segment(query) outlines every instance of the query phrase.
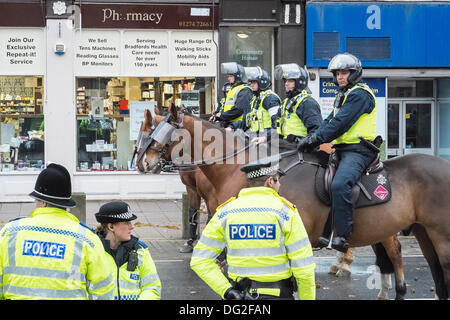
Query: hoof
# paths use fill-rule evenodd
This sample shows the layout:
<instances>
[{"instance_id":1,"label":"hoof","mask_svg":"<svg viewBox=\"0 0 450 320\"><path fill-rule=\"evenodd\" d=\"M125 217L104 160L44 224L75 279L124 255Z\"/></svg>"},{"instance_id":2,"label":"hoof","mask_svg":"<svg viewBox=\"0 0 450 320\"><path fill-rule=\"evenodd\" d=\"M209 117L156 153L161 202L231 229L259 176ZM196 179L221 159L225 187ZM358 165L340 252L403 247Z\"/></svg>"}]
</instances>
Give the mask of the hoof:
<instances>
[{"instance_id":1,"label":"hoof","mask_svg":"<svg viewBox=\"0 0 450 320\"><path fill-rule=\"evenodd\" d=\"M389 297L379 296L378 295L377 300L390 300Z\"/></svg>"},{"instance_id":2,"label":"hoof","mask_svg":"<svg viewBox=\"0 0 450 320\"><path fill-rule=\"evenodd\" d=\"M181 253L189 253L193 252L193 246L191 244L185 243L181 249L178 251Z\"/></svg>"},{"instance_id":3,"label":"hoof","mask_svg":"<svg viewBox=\"0 0 450 320\"><path fill-rule=\"evenodd\" d=\"M338 265L332 265L330 268L328 273L330 274L334 274L335 275L339 270L339 269Z\"/></svg>"},{"instance_id":4,"label":"hoof","mask_svg":"<svg viewBox=\"0 0 450 320\"><path fill-rule=\"evenodd\" d=\"M342 278L349 277L350 277L351 273L352 272L348 269L344 268L340 268L336 273L337 278L338 277L344 277Z\"/></svg>"}]
</instances>

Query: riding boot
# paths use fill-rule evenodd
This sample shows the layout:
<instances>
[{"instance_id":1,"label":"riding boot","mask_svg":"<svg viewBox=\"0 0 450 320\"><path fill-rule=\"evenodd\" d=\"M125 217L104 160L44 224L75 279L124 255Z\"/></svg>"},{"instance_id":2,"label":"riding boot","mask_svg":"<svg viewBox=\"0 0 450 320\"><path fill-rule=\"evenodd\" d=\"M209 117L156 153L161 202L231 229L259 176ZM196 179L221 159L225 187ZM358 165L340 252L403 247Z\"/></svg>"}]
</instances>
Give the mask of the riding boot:
<instances>
[{"instance_id":1,"label":"riding boot","mask_svg":"<svg viewBox=\"0 0 450 320\"><path fill-rule=\"evenodd\" d=\"M331 244L332 248L345 254L349 248L349 246L348 241L346 237L342 237L338 236L333 238Z\"/></svg>"},{"instance_id":2,"label":"riding boot","mask_svg":"<svg viewBox=\"0 0 450 320\"><path fill-rule=\"evenodd\" d=\"M198 209L189 208L189 234L190 238L183 246L180 250L181 253L189 253L193 251L194 246L194 242L197 238L198 217L197 212L198 214Z\"/></svg>"}]
</instances>

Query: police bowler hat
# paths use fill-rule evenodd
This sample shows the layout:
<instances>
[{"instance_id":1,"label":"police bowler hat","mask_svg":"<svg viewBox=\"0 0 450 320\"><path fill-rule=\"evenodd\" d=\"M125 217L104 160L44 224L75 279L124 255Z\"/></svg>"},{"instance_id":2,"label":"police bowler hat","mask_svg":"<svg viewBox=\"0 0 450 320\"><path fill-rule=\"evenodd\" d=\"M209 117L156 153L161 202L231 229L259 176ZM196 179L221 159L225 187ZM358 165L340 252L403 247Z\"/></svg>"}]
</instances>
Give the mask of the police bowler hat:
<instances>
[{"instance_id":1,"label":"police bowler hat","mask_svg":"<svg viewBox=\"0 0 450 320\"><path fill-rule=\"evenodd\" d=\"M71 180L70 175L66 168L59 164L51 163L40 173L36 181L34 191L29 194L30 197L59 207L68 208L72 208L76 206L76 202L71 199Z\"/></svg>"},{"instance_id":2,"label":"police bowler hat","mask_svg":"<svg viewBox=\"0 0 450 320\"><path fill-rule=\"evenodd\" d=\"M269 157L253 162L247 164L243 166L240 170L247 174L248 179L253 179L258 178L264 176L268 176L275 175L277 172L281 176L285 176L285 172L279 168L279 162L278 164L279 156L277 155L275 156Z\"/></svg>"},{"instance_id":3,"label":"police bowler hat","mask_svg":"<svg viewBox=\"0 0 450 320\"><path fill-rule=\"evenodd\" d=\"M100 207L99 212L95 214L96 220L100 223L109 223L124 222L134 220L138 217L132 213L131 209L127 203L120 201L116 201L114 202L110 202L105 204Z\"/></svg>"}]
</instances>

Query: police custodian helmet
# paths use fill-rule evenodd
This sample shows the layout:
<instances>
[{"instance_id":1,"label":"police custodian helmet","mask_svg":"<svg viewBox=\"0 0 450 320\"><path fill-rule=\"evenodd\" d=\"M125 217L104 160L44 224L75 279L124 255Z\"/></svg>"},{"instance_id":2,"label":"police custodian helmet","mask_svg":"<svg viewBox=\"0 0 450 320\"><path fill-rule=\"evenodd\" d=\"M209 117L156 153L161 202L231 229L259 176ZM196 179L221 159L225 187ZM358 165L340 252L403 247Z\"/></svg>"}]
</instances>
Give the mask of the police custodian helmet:
<instances>
[{"instance_id":1,"label":"police custodian helmet","mask_svg":"<svg viewBox=\"0 0 450 320\"><path fill-rule=\"evenodd\" d=\"M291 79L295 80L295 89L299 91L303 90L307 87L308 83L308 74L305 69L304 69L297 64L293 63L287 64L282 64L275 66L275 79L278 80L284 79L283 80Z\"/></svg>"},{"instance_id":2,"label":"police custodian helmet","mask_svg":"<svg viewBox=\"0 0 450 320\"><path fill-rule=\"evenodd\" d=\"M29 196L35 199L43 201L50 204L65 208L72 208L76 206L76 202L71 199L71 180L70 175L66 168L59 164L51 163L40 173L36 181L34 191L29 194Z\"/></svg>"},{"instance_id":3,"label":"police custodian helmet","mask_svg":"<svg viewBox=\"0 0 450 320\"><path fill-rule=\"evenodd\" d=\"M336 85L338 85L336 75L336 71L341 70L349 70L350 74L348 78L348 83L352 86L359 82L362 76L362 67L361 62L358 58L353 55L349 53L344 53L342 54L338 54L332 58L328 66L328 71L332 72L333 76L333 80Z\"/></svg>"},{"instance_id":4,"label":"police custodian helmet","mask_svg":"<svg viewBox=\"0 0 450 320\"><path fill-rule=\"evenodd\" d=\"M244 68L248 79L248 82L257 81L259 90L263 91L269 89L271 85L271 81L270 81L268 73L260 67L256 67L246 67Z\"/></svg>"},{"instance_id":5,"label":"police custodian helmet","mask_svg":"<svg viewBox=\"0 0 450 320\"><path fill-rule=\"evenodd\" d=\"M122 201L116 201L110 202L105 204L100 207L99 212L95 213L96 220L100 223L110 223L125 222L134 220L138 217L132 213L131 209L127 203Z\"/></svg>"},{"instance_id":6,"label":"police custodian helmet","mask_svg":"<svg viewBox=\"0 0 450 320\"><path fill-rule=\"evenodd\" d=\"M221 64L221 73L224 74L230 75L234 75L235 79L235 83L243 82L246 83L247 81L247 77L245 73L245 70L243 66L235 62L225 62Z\"/></svg>"}]
</instances>

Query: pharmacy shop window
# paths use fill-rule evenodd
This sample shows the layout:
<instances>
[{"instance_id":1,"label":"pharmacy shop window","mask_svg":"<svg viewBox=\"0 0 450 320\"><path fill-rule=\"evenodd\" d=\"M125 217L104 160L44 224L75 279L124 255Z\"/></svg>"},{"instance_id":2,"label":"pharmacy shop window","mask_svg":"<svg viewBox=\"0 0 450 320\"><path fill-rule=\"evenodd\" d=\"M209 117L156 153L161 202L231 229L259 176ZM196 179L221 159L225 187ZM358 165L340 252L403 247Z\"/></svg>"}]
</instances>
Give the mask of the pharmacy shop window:
<instances>
[{"instance_id":1,"label":"pharmacy shop window","mask_svg":"<svg viewBox=\"0 0 450 320\"><path fill-rule=\"evenodd\" d=\"M41 171L44 167L44 133L43 76L0 76L0 172L7 172L34 171Z\"/></svg>"},{"instance_id":2,"label":"pharmacy shop window","mask_svg":"<svg viewBox=\"0 0 450 320\"><path fill-rule=\"evenodd\" d=\"M191 113L199 115L210 112L212 99L213 78L167 77L163 78L151 77L113 77L109 78L101 77L92 78L78 77L76 83L77 133L77 171L122 171L135 170L131 162L134 144L138 134L140 121L144 119L144 109L154 110L155 107L166 108L173 103L178 107L182 106Z\"/></svg>"}]
</instances>

